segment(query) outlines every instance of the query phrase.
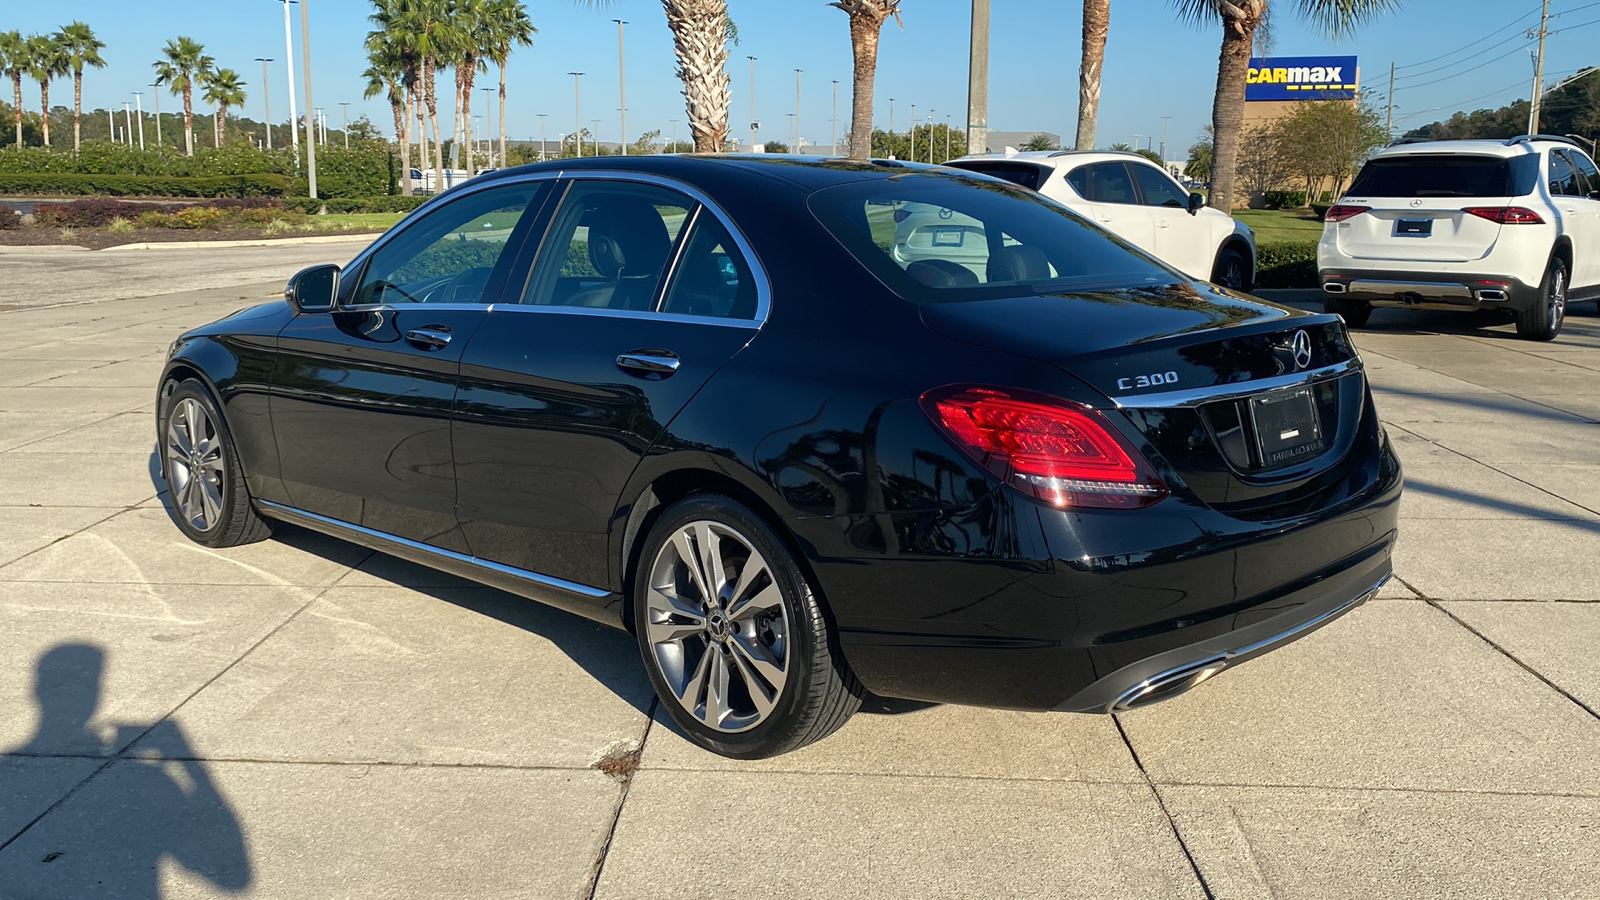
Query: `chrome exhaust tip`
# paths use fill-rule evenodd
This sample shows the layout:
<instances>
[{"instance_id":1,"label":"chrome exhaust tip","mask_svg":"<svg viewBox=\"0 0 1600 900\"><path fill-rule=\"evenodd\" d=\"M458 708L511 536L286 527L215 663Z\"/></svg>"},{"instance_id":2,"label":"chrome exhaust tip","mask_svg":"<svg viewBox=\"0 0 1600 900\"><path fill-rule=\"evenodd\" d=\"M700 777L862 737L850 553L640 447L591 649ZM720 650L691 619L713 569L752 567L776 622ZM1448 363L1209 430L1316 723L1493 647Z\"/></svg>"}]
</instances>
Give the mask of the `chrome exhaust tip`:
<instances>
[{"instance_id":1,"label":"chrome exhaust tip","mask_svg":"<svg viewBox=\"0 0 1600 900\"><path fill-rule=\"evenodd\" d=\"M1341 282L1330 281L1323 284L1323 290L1328 293L1339 294L1347 293L1347 285Z\"/></svg>"},{"instance_id":2,"label":"chrome exhaust tip","mask_svg":"<svg viewBox=\"0 0 1600 900\"><path fill-rule=\"evenodd\" d=\"M1503 302L1508 299L1508 295L1505 290L1497 289L1484 289L1476 292L1475 296L1477 300L1488 302Z\"/></svg>"},{"instance_id":3,"label":"chrome exhaust tip","mask_svg":"<svg viewBox=\"0 0 1600 900\"><path fill-rule=\"evenodd\" d=\"M1191 689L1208 680L1228 666L1227 658L1217 657L1165 672L1141 682L1122 694L1110 706L1107 712L1120 712L1147 706L1174 697Z\"/></svg>"}]
</instances>

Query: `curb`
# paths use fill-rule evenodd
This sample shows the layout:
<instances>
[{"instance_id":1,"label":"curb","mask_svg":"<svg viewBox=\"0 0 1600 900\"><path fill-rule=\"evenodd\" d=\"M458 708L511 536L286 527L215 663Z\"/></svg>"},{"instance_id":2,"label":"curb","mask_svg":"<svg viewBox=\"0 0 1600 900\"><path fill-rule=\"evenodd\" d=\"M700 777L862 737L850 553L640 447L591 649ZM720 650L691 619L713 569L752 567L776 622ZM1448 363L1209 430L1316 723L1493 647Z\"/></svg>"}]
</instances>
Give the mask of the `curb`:
<instances>
[{"instance_id":1,"label":"curb","mask_svg":"<svg viewBox=\"0 0 1600 900\"><path fill-rule=\"evenodd\" d=\"M199 249L212 248L253 247L353 242L359 240L369 242L381 236L383 232L308 236L297 238L263 239L208 241L183 241L132 243L105 248L96 252L104 252L179 248L194 248Z\"/></svg>"}]
</instances>

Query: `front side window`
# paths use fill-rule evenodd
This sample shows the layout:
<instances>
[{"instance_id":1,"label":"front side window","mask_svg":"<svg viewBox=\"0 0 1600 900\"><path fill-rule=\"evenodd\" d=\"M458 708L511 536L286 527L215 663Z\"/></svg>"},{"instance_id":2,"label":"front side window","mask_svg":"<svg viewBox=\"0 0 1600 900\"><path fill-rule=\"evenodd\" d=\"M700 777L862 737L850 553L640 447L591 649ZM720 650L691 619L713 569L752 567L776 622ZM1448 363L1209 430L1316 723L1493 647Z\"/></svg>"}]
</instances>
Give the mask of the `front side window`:
<instances>
[{"instance_id":1,"label":"front side window","mask_svg":"<svg viewBox=\"0 0 1600 900\"><path fill-rule=\"evenodd\" d=\"M639 311L652 309L664 273L681 230L697 203L681 193L652 185L598 180L580 180L573 184L556 215L521 302L530 305L552 305Z\"/></svg>"},{"instance_id":2,"label":"front side window","mask_svg":"<svg viewBox=\"0 0 1600 900\"><path fill-rule=\"evenodd\" d=\"M484 296L492 273L502 262L508 266L516 248L508 250L514 230L525 215L532 215L548 184L541 182L509 185L468 195L424 214L374 253L366 266L352 302L358 305L417 303L485 303L496 299Z\"/></svg>"},{"instance_id":3,"label":"front side window","mask_svg":"<svg viewBox=\"0 0 1600 900\"><path fill-rule=\"evenodd\" d=\"M1145 205L1183 209L1188 208L1188 197L1165 173L1151 166L1136 164L1132 166L1144 195Z\"/></svg>"}]
</instances>

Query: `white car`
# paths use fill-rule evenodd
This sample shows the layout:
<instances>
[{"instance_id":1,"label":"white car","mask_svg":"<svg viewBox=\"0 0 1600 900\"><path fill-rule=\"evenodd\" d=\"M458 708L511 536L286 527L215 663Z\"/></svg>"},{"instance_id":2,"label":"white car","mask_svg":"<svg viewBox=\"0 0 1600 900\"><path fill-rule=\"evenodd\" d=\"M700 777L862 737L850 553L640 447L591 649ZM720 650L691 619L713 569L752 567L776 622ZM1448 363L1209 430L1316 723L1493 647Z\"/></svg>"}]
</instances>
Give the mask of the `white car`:
<instances>
[{"instance_id":1,"label":"white car","mask_svg":"<svg viewBox=\"0 0 1600 900\"><path fill-rule=\"evenodd\" d=\"M1588 153L1567 137L1525 136L1506 140L1397 142L1371 157L1340 201L1328 210L1317 256L1327 311L1341 314L1351 326L1363 326L1374 307L1462 310L1497 309L1514 312L1519 337L1549 341L1560 332L1569 301L1600 297L1600 174Z\"/></svg>"},{"instance_id":2,"label":"white car","mask_svg":"<svg viewBox=\"0 0 1600 900\"><path fill-rule=\"evenodd\" d=\"M1064 205L1189 276L1246 292L1254 287L1256 252L1253 231L1227 214L1205 206L1201 195L1188 193L1166 171L1138 153L1110 151L1054 151L1018 152L1009 150L1005 153L970 155L945 164L1001 178L1036 191Z\"/></svg>"}]
</instances>

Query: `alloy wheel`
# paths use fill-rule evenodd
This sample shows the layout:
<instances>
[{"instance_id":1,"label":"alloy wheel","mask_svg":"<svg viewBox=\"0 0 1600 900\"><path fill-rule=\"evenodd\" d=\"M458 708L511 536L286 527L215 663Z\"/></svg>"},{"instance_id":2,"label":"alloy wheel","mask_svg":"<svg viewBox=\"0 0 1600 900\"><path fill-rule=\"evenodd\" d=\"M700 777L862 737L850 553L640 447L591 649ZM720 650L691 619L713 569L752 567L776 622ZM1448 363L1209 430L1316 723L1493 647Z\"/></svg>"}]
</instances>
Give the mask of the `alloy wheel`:
<instances>
[{"instance_id":1,"label":"alloy wheel","mask_svg":"<svg viewBox=\"0 0 1600 900\"><path fill-rule=\"evenodd\" d=\"M791 667L788 605L766 559L745 536L719 521L697 520L678 528L662 546L651 568L646 603L646 640L660 673L677 703L695 719L713 730L730 733L746 731L767 720L782 697Z\"/></svg>"},{"instance_id":2,"label":"alloy wheel","mask_svg":"<svg viewBox=\"0 0 1600 900\"><path fill-rule=\"evenodd\" d=\"M1218 280L1221 286L1236 290L1242 290L1244 286L1244 265L1236 257L1232 257L1226 262Z\"/></svg>"},{"instance_id":3,"label":"alloy wheel","mask_svg":"<svg viewBox=\"0 0 1600 900\"><path fill-rule=\"evenodd\" d=\"M221 437L215 424L201 403L191 397L183 397L173 408L167 421L166 448L167 479L176 511L196 532L208 532L215 528L221 519L224 500L225 466Z\"/></svg>"},{"instance_id":4,"label":"alloy wheel","mask_svg":"<svg viewBox=\"0 0 1600 900\"><path fill-rule=\"evenodd\" d=\"M1566 276L1564 268L1555 265L1551 274L1549 291L1547 297L1548 318L1552 332L1558 331L1563 323L1566 301Z\"/></svg>"}]
</instances>

